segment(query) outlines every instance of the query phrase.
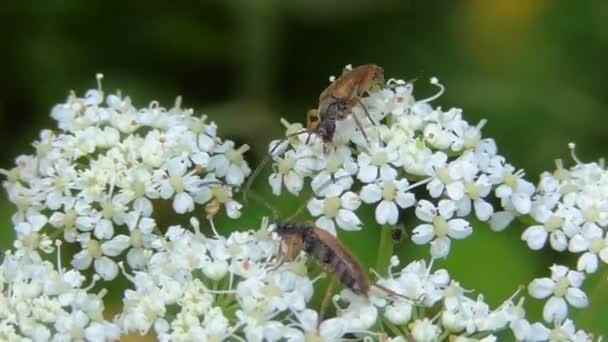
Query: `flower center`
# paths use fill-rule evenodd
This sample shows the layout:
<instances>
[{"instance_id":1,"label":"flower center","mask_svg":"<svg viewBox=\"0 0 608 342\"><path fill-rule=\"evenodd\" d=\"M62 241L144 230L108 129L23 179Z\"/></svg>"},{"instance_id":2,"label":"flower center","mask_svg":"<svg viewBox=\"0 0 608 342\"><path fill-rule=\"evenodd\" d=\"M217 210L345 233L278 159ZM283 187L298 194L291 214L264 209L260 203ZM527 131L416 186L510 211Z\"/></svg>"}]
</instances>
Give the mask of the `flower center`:
<instances>
[{"instance_id":1,"label":"flower center","mask_svg":"<svg viewBox=\"0 0 608 342\"><path fill-rule=\"evenodd\" d=\"M130 242L133 248L139 248L143 246L143 236L142 232L138 229L134 229L131 233L130 238Z\"/></svg>"},{"instance_id":2,"label":"flower center","mask_svg":"<svg viewBox=\"0 0 608 342\"><path fill-rule=\"evenodd\" d=\"M93 239L92 239L88 241L87 245L87 249L88 253L92 258L96 259L101 257L102 256L102 252L101 247L98 241Z\"/></svg>"},{"instance_id":3,"label":"flower center","mask_svg":"<svg viewBox=\"0 0 608 342\"><path fill-rule=\"evenodd\" d=\"M451 183L452 182L452 178L450 177L448 169L444 167L441 167L436 170L436 172L437 176L442 183L447 184Z\"/></svg>"},{"instance_id":4,"label":"flower center","mask_svg":"<svg viewBox=\"0 0 608 342\"><path fill-rule=\"evenodd\" d=\"M63 219L63 226L67 229L74 227L77 218L77 214L75 209L71 209L66 212L66 213Z\"/></svg>"},{"instance_id":5,"label":"flower center","mask_svg":"<svg viewBox=\"0 0 608 342\"><path fill-rule=\"evenodd\" d=\"M548 232L552 232L559 228L563 226L564 220L563 218L555 215L552 215L547 221L544 225L545 230Z\"/></svg>"},{"instance_id":6,"label":"flower center","mask_svg":"<svg viewBox=\"0 0 608 342\"><path fill-rule=\"evenodd\" d=\"M137 180L138 181L134 181L132 185L132 188L136 197L142 197L145 195L146 189L144 182Z\"/></svg>"},{"instance_id":7,"label":"flower center","mask_svg":"<svg viewBox=\"0 0 608 342\"><path fill-rule=\"evenodd\" d=\"M434 229L435 233L438 237L443 237L447 236L448 232L448 223L446 219L440 216L436 216L433 220Z\"/></svg>"},{"instance_id":8,"label":"flower center","mask_svg":"<svg viewBox=\"0 0 608 342\"><path fill-rule=\"evenodd\" d=\"M243 153L247 152L250 148L248 144L244 144L236 150L232 149L226 152L226 158L230 161L235 164L239 164L243 162Z\"/></svg>"},{"instance_id":9,"label":"flower center","mask_svg":"<svg viewBox=\"0 0 608 342\"><path fill-rule=\"evenodd\" d=\"M22 240L22 245L28 249L35 250L38 248L40 241L40 237L38 233L37 232L33 232L29 234Z\"/></svg>"},{"instance_id":10,"label":"flower center","mask_svg":"<svg viewBox=\"0 0 608 342\"><path fill-rule=\"evenodd\" d=\"M395 198L397 193L397 190L393 182L389 182L384 184L383 191L383 198L388 201L394 201Z\"/></svg>"},{"instance_id":11,"label":"flower center","mask_svg":"<svg viewBox=\"0 0 608 342\"><path fill-rule=\"evenodd\" d=\"M292 158L287 157L287 158L280 160L279 160L278 164L279 172L282 174L286 174L290 172L293 168L295 164L295 160Z\"/></svg>"},{"instance_id":12,"label":"flower center","mask_svg":"<svg viewBox=\"0 0 608 342\"><path fill-rule=\"evenodd\" d=\"M602 238L594 238L591 242L590 244L589 251L594 254L597 254L606 247L606 243L604 239Z\"/></svg>"},{"instance_id":13,"label":"flower center","mask_svg":"<svg viewBox=\"0 0 608 342\"><path fill-rule=\"evenodd\" d=\"M338 212L341 207L341 202L340 198L333 196L335 197L328 197L325 201L325 216L332 218L336 217L338 214Z\"/></svg>"},{"instance_id":14,"label":"flower center","mask_svg":"<svg viewBox=\"0 0 608 342\"><path fill-rule=\"evenodd\" d=\"M478 186L473 182L469 181L465 181L464 183L465 189L472 201L478 200L480 197L480 190Z\"/></svg>"},{"instance_id":15,"label":"flower center","mask_svg":"<svg viewBox=\"0 0 608 342\"><path fill-rule=\"evenodd\" d=\"M183 178L180 176L171 176L169 180L170 185L172 186L175 191L179 193L184 191L184 187Z\"/></svg>"},{"instance_id":16,"label":"flower center","mask_svg":"<svg viewBox=\"0 0 608 342\"><path fill-rule=\"evenodd\" d=\"M104 206L101 213L102 213L102 215L105 219L109 219L113 216L114 212L114 207L112 203L108 201Z\"/></svg>"},{"instance_id":17,"label":"flower center","mask_svg":"<svg viewBox=\"0 0 608 342\"><path fill-rule=\"evenodd\" d=\"M592 206L583 211L583 215L586 220L591 222L595 222L599 220L600 218L600 213L597 207L596 206Z\"/></svg>"},{"instance_id":18,"label":"flower center","mask_svg":"<svg viewBox=\"0 0 608 342\"><path fill-rule=\"evenodd\" d=\"M505 176L504 181L504 183L508 186L514 190L517 190L518 184L518 180L519 178L511 173L509 173Z\"/></svg>"},{"instance_id":19,"label":"flower center","mask_svg":"<svg viewBox=\"0 0 608 342\"><path fill-rule=\"evenodd\" d=\"M219 187L214 187L211 192L218 202L223 203L225 203L229 201L230 197L228 193L225 189L224 187L218 186Z\"/></svg>"},{"instance_id":20,"label":"flower center","mask_svg":"<svg viewBox=\"0 0 608 342\"><path fill-rule=\"evenodd\" d=\"M375 166L381 166L385 164L387 162L388 158L387 152L383 150L375 153L372 158L372 164Z\"/></svg>"},{"instance_id":21,"label":"flower center","mask_svg":"<svg viewBox=\"0 0 608 342\"><path fill-rule=\"evenodd\" d=\"M553 292L556 297L563 297L567 294L567 290L570 286L570 284L567 278L566 277L562 277L557 281L555 286Z\"/></svg>"},{"instance_id":22,"label":"flower center","mask_svg":"<svg viewBox=\"0 0 608 342\"><path fill-rule=\"evenodd\" d=\"M326 168L328 172L333 173L337 172L339 168L343 165L343 159L338 154L334 153L327 159L327 161Z\"/></svg>"},{"instance_id":23,"label":"flower center","mask_svg":"<svg viewBox=\"0 0 608 342\"><path fill-rule=\"evenodd\" d=\"M282 290L278 287L277 286L272 284L269 284L263 288L261 292L266 296L269 297L277 297L281 295L282 294Z\"/></svg>"}]
</instances>

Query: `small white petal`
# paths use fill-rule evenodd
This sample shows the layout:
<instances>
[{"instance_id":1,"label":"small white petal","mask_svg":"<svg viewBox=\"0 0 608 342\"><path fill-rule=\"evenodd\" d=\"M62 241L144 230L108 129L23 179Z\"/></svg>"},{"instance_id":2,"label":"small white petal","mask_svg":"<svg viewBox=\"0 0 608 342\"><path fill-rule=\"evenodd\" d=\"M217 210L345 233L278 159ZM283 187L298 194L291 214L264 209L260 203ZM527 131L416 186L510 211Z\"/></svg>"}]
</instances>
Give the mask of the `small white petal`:
<instances>
[{"instance_id":1,"label":"small white petal","mask_svg":"<svg viewBox=\"0 0 608 342\"><path fill-rule=\"evenodd\" d=\"M426 200L420 200L417 205L415 211L416 216L421 220L427 222L432 222L435 217L436 217L437 213L437 211L434 205L430 202Z\"/></svg>"},{"instance_id":2,"label":"small white petal","mask_svg":"<svg viewBox=\"0 0 608 342\"><path fill-rule=\"evenodd\" d=\"M277 196L281 195L282 185L282 175L278 173L274 173L269 176L268 180L272 190L272 193Z\"/></svg>"},{"instance_id":3,"label":"small white petal","mask_svg":"<svg viewBox=\"0 0 608 342\"><path fill-rule=\"evenodd\" d=\"M414 229L412 233L412 238L411 238L414 243L419 244L419 245L428 243L435 236L434 231L434 226L430 224L421 224Z\"/></svg>"},{"instance_id":4,"label":"small white petal","mask_svg":"<svg viewBox=\"0 0 608 342\"><path fill-rule=\"evenodd\" d=\"M438 238L431 242L431 255L434 259L445 258L449 253L451 244L451 240L446 237L442 237L444 238Z\"/></svg>"},{"instance_id":5,"label":"small white petal","mask_svg":"<svg viewBox=\"0 0 608 342\"><path fill-rule=\"evenodd\" d=\"M565 251L568 247L568 240L566 236L563 231L559 230L556 230L550 234L550 243L553 249L560 252Z\"/></svg>"},{"instance_id":6,"label":"small white petal","mask_svg":"<svg viewBox=\"0 0 608 342\"><path fill-rule=\"evenodd\" d=\"M193 199L188 193L184 192L179 192L175 197L173 201L173 208L177 214L183 214L187 212L190 212L194 210L194 203Z\"/></svg>"},{"instance_id":7,"label":"small white petal","mask_svg":"<svg viewBox=\"0 0 608 342\"><path fill-rule=\"evenodd\" d=\"M340 209L336 218L336 222L340 228L350 231L355 231L361 229L361 222L357 216L351 211L343 209Z\"/></svg>"},{"instance_id":8,"label":"small white petal","mask_svg":"<svg viewBox=\"0 0 608 342\"><path fill-rule=\"evenodd\" d=\"M408 193L399 192L395 198L395 202L403 209L409 208L410 207L416 204L415 195L412 193L406 192Z\"/></svg>"},{"instance_id":9,"label":"small white petal","mask_svg":"<svg viewBox=\"0 0 608 342\"><path fill-rule=\"evenodd\" d=\"M123 252L123 251L130 246L130 238L125 235L118 235L111 240L104 242L101 247L103 254L110 256L117 256Z\"/></svg>"},{"instance_id":10,"label":"small white petal","mask_svg":"<svg viewBox=\"0 0 608 342\"><path fill-rule=\"evenodd\" d=\"M532 297L539 299L545 298L552 294L555 286L555 281L549 278L540 278L532 280L528 287L528 291Z\"/></svg>"},{"instance_id":11,"label":"small white petal","mask_svg":"<svg viewBox=\"0 0 608 342\"><path fill-rule=\"evenodd\" d=\"M92 261L92 257L89 255L87 250L85 249L75 254L71 262L71 265L75 268L79 270L83 270L88 268L90 265Z\"/></svg>"},{"instance_id":12,"label":"small white petal","mask_svg":"<svg viewBox=\"0 0 608 342\"><path fill-rule=\"evenodd\" d=\"M512 195L512 201L515 208L518 212L522 214L526 214L530 213L531 207L531 202L530 197L525 194L519 192Z\"/></svg>"},{"instance_id":13,"label":"small white petal","mask_svg":"<svg viewBox=\"0 0 608 342\"><path fill-rule=\"evenodd\" d=\"M374 166L370 165L364 165L366 166L361 166L357 175L358 179L365 183L370 183L376 180L376 179L378 175L378 168Z\"/></svg>"},{"instance_id":14,"label":"small white petal","mask_svg":"<svg viewBox=\"0 0 608 342\"><path fill-rule=\"evenodd\" d=\"M105 280L113 280L118 273L118 266L114 261L107 257L102 257L95 260L94 264L97 275L98 274Z\"/></svg>"},{"instance_id":15,"label":"small white petal","mask_svg":"<svg viewBox=\"0 0 608 342\"><path fill-rule=\"evenodd\" d=\"M510 212L502 211L504 212L497 212L493 214L490 220L490 226L492 230L497 231L501 231L505 229L513 220L514 219L514 215Z\"/></svg>"},{"instance_id":16,"label":"small white petal","mask_svg":"<svg viewBox=\"0 0 608 342\"><path fill-rule=\"evenodd\" d=\"M460 200L464 195L464 185L462 182L458 181L459 182L453 182L447 185L446 188L446 192L449 197L454 200Z\"/></svg>"},{"instance_id":17,"label":"small white petal","mask_svg":"<svg viewBox=\"0 0 608 342\"><path fill-rule=\"evenodd\" d=\"M341 196L341 206L346 209L353 211L357 209L358 209L361 204L361 199L358 194L355 193L351 191L348 191Z\"/></svg>"},{"instance_id":18,"label":"small white petal","mask_svg":"<svg viewBox=\"0 0 608 342\"><path fill-rule=\"evenodd\" d=\"M461 219L453 219L448 222L448 234L451 238L456 239L463 239L469 236L472 232L472 228L468 221Z\"/></svg>"},{"instance_id":19,"label":"small white petal","mask_svg":"<svg viewBox=\"0 0 608 342\"><path fill-rule=\"evenodd\" d=\"M580 234L577 234L573 236L569 242L568 250L571 252L575 253L579 253L585 251L589 248L589 241L586 239Z\"/></svg>"},{"instance_id":20,"label":"small white petal","mask_svg":"<svg viewBox=\"0 0 608 342\"><path fill-rule=\"evenodd\" d=\"M302 189L303 185L303 179L299 175L294 172L290 172L286 175L285 179L285 183L287 190L293 194L297 195Z\"/></svg>"},{"instance_id":21,"label":"small white petal","mask_svg":"<svg viewBox=\"0 0 608 342\"><path fill-rule=\"evenodd\" d=\"M551 323L555 322L555 321L559 322L565 319L568 312L568 308L566 302L563 298L551 297L544 306L543 311L543 317L546 322Z\"/></svg>"},{"instance_id":22,"label":"small white petal","mask_svg":"<svg viewBox=\"0 0 608 342\"><path fill-rule=\"evenodd\" d=\"M376 184L368 184L363 187L361 191L361 198L363 202L368 203L374 203L380 201L382 197L382 191L378 185Z\"/></svg>"},{"instance_id":23,"label":"small white petal","mask_svg":"<svg viewBox=\"0 0 608 342\"><path fill-rule=\"evenodd\" d=\"M587 296L581 289L573 287L571 287L567 289L566 298L567 302L574 307L579 308L583 308L587 307L589 303L588 300Z\"/></svg>"},{"instance_id":24,"label":"small white petal","mask_svg":"<svg viewBox=\"0 0 608 342\"><path fill-rule=\"evenodd\" d=\"M493 209L492 205L485 201L481 199L477 199L479 200L474 201L474 206L476 215L479 220L483 222L489 220L493 213Z\"/></svg>"},{"instance_id":25,"label":"small white petal","mask_svg":"<svg viewBox=\"0 0 608 342\"><path fill-rule=\"evenodd\" d=\"M321 200L316 198L312 198L307 204L307 208L312 216L318 216L322 214L324 210L324 200Z\"/></svg>"},{"instance_id":26,"label":"small white petal","mask_svg":"<svg viewBox=\"0 0 608 342\"><path fill-rule=\"evenodd\" d=\"M320 228L322 228L326 230L332 234L333 236L337 236L337 234L334 222L330 219L325 216L322 216L316 220L315 225Z\"/></svg>"},{"instance_id":27,"label":"small white petal","mask_svg":"<svg viewBox=\"0 0 608 342\"><path fill-rule=\"evenodd\" d=\"M526 241L530 249L535 250L540 250L545 244L548 234L543 226L537 225L536 226L532 226L528 228L523 232L522 236L522 240Z\"/></svg>"},{"instance_id":28,"label":"small white petal","mask_svg":"<svg viewBox=\"0 0 608 342\"><path fill-rule=\"evenodd\" d=\"M384 224L389 223L387 224L393 225L397 223L398 217L398 209L394 202L386 201L381 201L379 205L376 207L375 214L376 221L380 224Z\"/></svg>"}]
</instances>

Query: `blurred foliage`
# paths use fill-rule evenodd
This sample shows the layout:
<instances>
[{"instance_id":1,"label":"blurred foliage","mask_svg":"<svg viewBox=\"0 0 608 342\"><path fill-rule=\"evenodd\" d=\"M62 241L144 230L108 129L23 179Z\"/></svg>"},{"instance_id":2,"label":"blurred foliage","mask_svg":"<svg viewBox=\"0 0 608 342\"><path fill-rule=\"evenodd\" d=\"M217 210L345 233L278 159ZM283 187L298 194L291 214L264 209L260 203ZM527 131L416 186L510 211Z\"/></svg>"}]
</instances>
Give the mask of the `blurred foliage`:
<instances>
[{"instance_id":1,"label":"blurred foliage","mask_svg":"<svg viewBox=\"0 0 608 342\"><path fill-rule=\"evenodd\" d=\"M42 128L54 127L48 114L53 105L63 100L71 88L80 93L95 85L94 74L105 73L104 88L110 91L120 88L141 107L153 98L170 107L176 95L183 95L185 105L206 113L219 124L221 135L254 146L249 161L255 165L263 156L267 142L281 134L280 117L304 122L306 109L313 107L330 74L337 74L345 64L377 63L385 68L386 76L416 80L416 96L422 98L436 92L426 80L437 75L448 90L437 102L445 107L460 106L471 124L487 118L484 134L495 138L500 150L513 164L526 170L530 180L537 181L539 172L552 168L557 157L569 160L567 142L576 141L578 157L586 161L608 156L606 107L608 98L604 85L608 79L608 3L604 0L564 1L530 0L405 1L341 0L286 1L270 0L150 2L48 0L37 2L5 2L0 9L2 44L0 90L0 131L4 145L0 152L0 167L11 167L17 154L33 152L30 143ZM515 288L535 276L548 275L547 266L557 261L573 265L576 260L547 252L531 252L519 238L523 226L497 234L478 224L473 239L455 242L449 260L442 262L465 287L482 289L494 305L510 295ZM593 277L585 286L591 296L591 309L575 315L579 327L608 335L603 314L608 298L605 274ZM10 248L12 237L10 219L13 209L4 196L0 200L1 249ZM343 237L369 267L374 266L374 249L362 248L360 235L343 233ZM406 260L427 255L427 249L405 242L395 247ZM264 209L245 211L243 227L257 227ZM377 241L380 234L368 225L366 236ZM278 206L285 217L296 209ZM264 177L260 177L257 188L261 190ZM531 301L537 313L539 301Z\"/></svg>"}]
</instances>

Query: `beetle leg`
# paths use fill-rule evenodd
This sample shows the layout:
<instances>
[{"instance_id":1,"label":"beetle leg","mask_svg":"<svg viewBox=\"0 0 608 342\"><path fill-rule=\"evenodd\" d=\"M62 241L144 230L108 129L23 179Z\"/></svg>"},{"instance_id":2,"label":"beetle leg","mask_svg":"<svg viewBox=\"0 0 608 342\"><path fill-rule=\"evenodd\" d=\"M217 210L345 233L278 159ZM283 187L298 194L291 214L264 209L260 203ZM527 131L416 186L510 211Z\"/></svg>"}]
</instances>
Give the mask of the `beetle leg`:
<instances>
[{"instance_id":1,"label":"beetle leg","mask_svg":"<svg viewBox=\"0 0 608 342\"><path fill-rule=\"evenodd\" d=\"M353 118L356 124L361 131L361 132L365 139L367 143L369 143L369 139L361 123L355 114L351 110L350 114Z\"/></svg>"},{"instance_id":2,"label":"beetle leg","mask_svg":"<svg viewBox=\"0 0 608 342\"><path fill-rule=\"evenodd\" d=\"M323 299L319 313L318 322L318 326L320 325L323 320L324 315L328 305L332 296L333 289L335 285L336 281L336 277L332 276L325 295Z\"/></svg>"},{"instance_id":3,"label":"beetle leg","mask_svg":"<svg viewBox=\"0 0 608 342\"><path fill-rule=\"evenodd\" d=\"M364 111L366 115L370 121L374 126L378 126L377 125L371 116L369 112L366 107L361 100L361 98L358 98L356 99L358 103Z\"/></svg>"},{"instance_id":4,"label":"beetle leg","mask_svg":"<svg viewBox=\"0 0 608 342\"><path fill-rule=\"evenodd\" d=\"M308 136L306 142L306 144L308 144L310 140L311 135L316 131L320 121L319 118L319 111L316 109L312 109L307 112L307 126ZM316 118L314 121L312 119L313 117Z\"/></svg>"}]
</instances>

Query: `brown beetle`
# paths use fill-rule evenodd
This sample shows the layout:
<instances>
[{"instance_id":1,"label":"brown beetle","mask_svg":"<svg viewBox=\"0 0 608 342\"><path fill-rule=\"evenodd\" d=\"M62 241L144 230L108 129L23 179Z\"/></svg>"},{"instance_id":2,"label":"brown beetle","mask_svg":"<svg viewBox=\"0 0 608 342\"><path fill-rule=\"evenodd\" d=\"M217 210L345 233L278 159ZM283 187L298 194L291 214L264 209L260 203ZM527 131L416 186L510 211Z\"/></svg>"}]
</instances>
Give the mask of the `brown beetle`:
<instances>
[{"instance_id":1,"label":"brown beetle","mask_svg":"<svg viewBox=\"0 0 608 342\"><path fill-rule=\"evenodd\" d=\"M325 230L314 226L310 224L288 223L278 223L274 231L287 243L288 247L284 257L278 264L277 268L281 265L286 258L291 258L301 249L317 262L333 276L322 303L319 315L319 321L320 323L329 302L335 281L337 279L355 294L367 297L372 286L380 289L391 296L407 299L405 296L400 295L389 289L377 284L371 284L367 275L362 265L335 237Z\"/></svg>"},{"instance_id":2,"label":"brown beetle","mask_svg":"<svg viewBox=\"0 0 608 342\"><path fill-rule=\"evenodd\" d=\"M309 110L307 116L307 127L309 131L321 137L325 146L332 142L335 132L337 120L342 120L353 114L353 119L367 141L367 136L360 121L351 111L358 103L362 108L370 121L374 123L372 118L367 109L361 101L361 97L369 93L374 86L380 85L384 84L384 72L382 68L374 64L366 64L347 70L321 93L319 99L319 105L317 109ZM313 118L318 118L314 122Z\"/></svg>"}]
</instances>

